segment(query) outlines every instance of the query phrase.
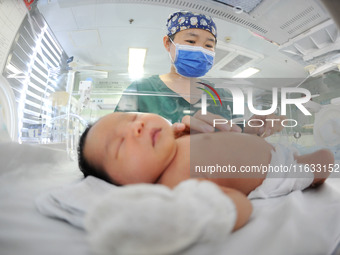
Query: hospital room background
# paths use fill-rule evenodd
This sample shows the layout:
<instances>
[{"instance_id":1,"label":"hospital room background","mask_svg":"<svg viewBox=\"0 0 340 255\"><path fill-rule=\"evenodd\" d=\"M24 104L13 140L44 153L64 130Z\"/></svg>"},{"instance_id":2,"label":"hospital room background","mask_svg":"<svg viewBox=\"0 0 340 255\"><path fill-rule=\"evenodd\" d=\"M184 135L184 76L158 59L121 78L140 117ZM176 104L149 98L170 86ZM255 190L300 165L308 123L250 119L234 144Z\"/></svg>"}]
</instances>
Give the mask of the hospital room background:
<instances>
[{"instance_id":1,"label":"hospital room background","mask_svg":"<svg viewBox=\"0 0 340 255\"><path fill-rule=\"evenodd\" d=\"M80 136L88 124L113 111L124 91L133 81L154 75L167 73L170 69L169 56L162 45L162 39L166 32L165 23L169 13L183 9L210 15L216 22L218 33L214 66L203 78L219 86L227 84L245 89L252 87L254 107L258 109L269 109L272 103L273 88L296 87L307 89L311 94L311 100L304 105L313 115L305 116L295 105L287 105L287 119L295 119L298 125L284 128L281 132L266 138L269 142L281 142L295 146L302 154L321 148L327 148L334 152L336 163L340 163L340 40L338 15L340 7L336 1L300 0L125 0L0 0L0 142L1 146L0 197L0 254L90 254L90 249L97 249L89 246L85 233L66 224L40 215L33 204L37 195L45 190L82 180L77 165L77 148ZM315 239L308 239L291 248L301 252L295 254L339 254L340 221L333 219L324 225L333 229L322 247L325 252L307 253L303 244ZM319 198L328 204L340 203L340 181L331 177ZM253 244L254 254L271 254L287 251L278 238L273 238L279 248ZM242 236L243 230L228 243L236 255L238 241ZM168 94L157 94L153 96L177 96ZM134 102L126 102L127 107L133 107ZM314 210L307 202L303 201L309 210ZM292 98L302 96L294 94Z\"/></svg>"}]
</instances>

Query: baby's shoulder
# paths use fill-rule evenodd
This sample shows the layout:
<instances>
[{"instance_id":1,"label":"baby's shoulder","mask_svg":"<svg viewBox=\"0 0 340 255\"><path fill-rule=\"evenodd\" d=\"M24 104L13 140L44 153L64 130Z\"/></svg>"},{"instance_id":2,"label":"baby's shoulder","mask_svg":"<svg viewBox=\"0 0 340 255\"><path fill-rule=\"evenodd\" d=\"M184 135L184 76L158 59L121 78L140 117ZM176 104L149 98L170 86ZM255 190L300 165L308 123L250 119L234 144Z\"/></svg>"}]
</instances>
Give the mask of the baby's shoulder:
<instances>
[{"instance_id":1,"label":"baby's shoulder","mask_svg":"<svg viewBox=\"0 0 340 255\"><path fill-rule=\"evenodd\" d=\"M220 132L208 133L201 133L193 135L191 135L191 139L190 140L191 146L195 146L199 144L200 145L206 143L206 144L211 143L217 144L220 143L228 142L229 140L237 138L244 135L243 133L234 132L218 131Z\"/></svg>"}]
</instances>

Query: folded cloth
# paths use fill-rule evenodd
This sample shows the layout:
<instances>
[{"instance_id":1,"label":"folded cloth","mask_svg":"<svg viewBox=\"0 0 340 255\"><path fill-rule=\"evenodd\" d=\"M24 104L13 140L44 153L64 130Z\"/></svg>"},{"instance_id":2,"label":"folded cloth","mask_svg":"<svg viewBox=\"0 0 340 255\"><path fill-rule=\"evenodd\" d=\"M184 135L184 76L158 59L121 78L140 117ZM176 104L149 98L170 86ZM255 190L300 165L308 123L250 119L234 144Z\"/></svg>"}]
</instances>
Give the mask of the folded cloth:
<instances>
[{"instance_id":1,"label":"folded cloth","mask_svg":"<svg viewBox=\"0 0 340 255\"><path fill-rule=\"evenodd\" d=\"M280 144L276 144L271 154L272 154L270 165L268 168L267 176L263 183L248 195L249 199L261 198L265 198L276 197L284 195L296 190L302 190L310 186L314 178L314 174L305 167L304 165L298 164L294 158L294 154L297 154L297 150L293 147Z\"/></svg>"},{"instance_id":2,"label":"folded cloth","mask_svg":"<svg viewBox=\"0 0 340 255\"><path fill-rule=\"evenodd\" d=\"M117 189L117 187L97 178L89 176L81 181L73 184L47 191L41 194L36 198L35 203L38 211L44 215L64 220L77 227L84 228L84 219L85 213L99 201L107 193L112 190Z\"/></svg>"},{"instance_id":3,"label":"folded cloth","mask_svg":"<svg viewBox=\"0 0 340 255\"><path fill-rule=\"evenodd\" d=\"M95 207L91 208L85 219L85 227L89 234L89 239L92 250L95 254L200 254L214 253L214 249L227 240L234 226L236 219L236 209L231 199L222 192L215 183L204 181L199 181L191 179L183 182L172 190L162 185L150 184L142 184L128 185L109 192Z\"/></svg>"}]
</instances>

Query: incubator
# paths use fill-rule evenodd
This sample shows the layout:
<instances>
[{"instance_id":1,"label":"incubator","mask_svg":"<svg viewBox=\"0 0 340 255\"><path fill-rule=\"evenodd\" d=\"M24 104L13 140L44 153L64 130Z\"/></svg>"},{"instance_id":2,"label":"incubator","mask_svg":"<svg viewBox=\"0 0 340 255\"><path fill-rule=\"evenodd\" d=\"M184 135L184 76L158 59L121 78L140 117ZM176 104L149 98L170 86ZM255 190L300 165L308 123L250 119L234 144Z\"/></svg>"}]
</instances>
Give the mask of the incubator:
<instances>
[{"instance_id":1,"label":"incubator","mask_svg":"<svg viewBox=\"0 0 340 255\"><path fill-rule=\"evenodd\" d=\"M144 18L137 10L142 8L153 14L153 19L165 20L168 14L174 10L184 8L205 13L214 17L219 28L218 42L216 46L216 56L213 69L203 78L219 86L225 82L238 86L245 91L250 85L253 89L254 107L260 109L269 109L272 104L272 87L298 87L310 90L312 97L310 103L305 105L313 112L311 116L304 115L293 105L287 108L287 119L294 119L299 124L284 129L280 134L270 137L269 141L284 140L294 143L302 147L325 146L331 148L337 155L340 142L338 138L339 123L338 104L335 99L340 96L339 78L339 34L336 23L321 1L206 1L170 1L155 3L151 1L130 1L126 4L115 0L110 5L104 2L86 3L79 1L37 1L30 5L30 12L21 5L7 2L2 4L3 14L7 15L5 10L13 10L12 25L15 32L5 30L1 33L6 37L6 45L1 49L2 58L1 97L2 111L12 140L27 143L44 144L68 151L74 160L79 136L87 124L115 110L121 96L128 93L132 97L123 103L129 111L138 110L134 101L133 93L150 97L179 97L177 93L161 92L129 91L125 90L133 81L134 77L128 71L128 48L147 48L141 74L146 77L167 72L169 68L169 58L156 39L164 36L164 28L156 22ZM258 71L249 79L234 79L249 67ZM182 109L176 104L165 110L169 112L183 111L189 113L196 109ZM250 114L248 110L243 117L249 118ZM231 102L233 98L223 98ZM275 112L280 114L280 106ZM300 96L292 94L292 98ZM71 12L75 13L72 19Z\"/></svg>"},{"instance_id":2,"label":"incubator","mask_svg":"<svg viewBox=\"0 0 340 255\"><path fill-rule=\"evenodd\" d=\"M122 94L131 94L131 99L126 102L127 109L133 111L136 106L132 94L137 93L141 95L157 97L161 96L178 97L176 94L158 92L152 95L142 91L134 92L124 90L134 81L130 73L124 69L127 63L126 54L129 47L147 48L144 66L144 77L167 72L169 62L166 52L153 42L136 44L136 38L144 38L141 32L144 26L151 26L155 31L147 37L161 38L165 31L161 26L145 19L135 12L140 6L148 6L156 19L164 17L176 8L184 8L199 10L216 18L219 31L214 67L204 78L213 82L217 79L217 87L225 80L232 79L248 68L255 68L260 71L253 76L255 81L241 85L246 79L234 79L234 83L245 91L247 87L252 86L255 105L260 110L272 105L271 88L287 86L305 88L311 91L314 108L312 116L304 116L293 106L288 108L287 119L297 119L298 125L285 128L278 138L273 137L269 139L286 139L304 147L317 146L327 146L336 151L339 145L337 138L338 116L336 104L332 100L340 96L339 79L339 35L337 27L324 5L318 1L249 1L236 4L237 1L202 1L197 2L183 1L153 4L149 1L133 1L108 5L100 2L95 3L97 10L91 10L91 6L80 1L40 1L33 4L27 15L24 7L11 4L3 4L1 8L16 8L16 33L2 32L8 34L8 46L3 48L3 66L2 85L5 96L1 98L5 116L11 133L11 138L22 143L33 143L53 145L58 148L67 149L74 156L79 135L87 124L114 110ZM175 105L160 105L168 111L184 111L188 113L194 109L180 109ZM126 19L117 15L110 20L105 17L108 10L125 15ZM123 40L130 40L131 46L125 46L113 38L120 35ZM107 37L105 33L105 21L114 35ZM71 21L70 10L76 13L75 20ZM57 21L55 17L63 17L64 22ZM275 16L279 12L288 14ZM101 15L102 21L96 20ZM123 30L129 32L122 35ZM233 98L225 98L229 102ZM249 118L249 112L244 115ZM276 112L280 113L279 106Z\"/></svg>"},{"instance_id":3,"label":"incubator","mask_svg":"<svg viewBox=\"0 0 340 255\"><path fill-rule=\"evenodd\" d=\"M14 33L4 28L9 25L4 20L2 35L7 41L1 49L2 63L1 94L2 113L12 140L22 143L44 144L68 151L74 160L79 136L88 124L115 110L121 96L125 94L132 96L124 103L127 110L132 111L137 110L133 93L150 97L172 97L185 96L172 93L159 91L152 94L145 91L131 91L125 90L133 81L138 73L145 77L167 72L169 68L169 60L167 54L156 41L164 35L164 28L151 20L144 19L142 14L137 12L140 7L153 14L153 20L164 19L174 10L184 8L210 15L216 19L219 33L214 68L203 78L219 87L225 82L239 87L244 91L251 86L254 91L254 108L267 109L272 105L272 87L303 87L311 92L312 98L305 106L313 112L311 116L304 115L293 105L287 107L287 119L295 119L298 125L286 127L280 134L270 137L270 141L285 140L303 147L322 146L331 148L337 155L340 142L338 136L339 124L338 103L336 98L340 96L339 79L339 33L336 23L321 1L207 1L170 1L155 3L151 1L130 1L126 4L115 0L110 5L104 2L86 3L79 1L37 1L30 5L30 12L22 4L5 2L1 6L3 15L7 16L6 11L12 11L11 23ZM146 48L141 72L128 72L128 48ZM237 79L241 73L250 68L258 71L249 79ZM175 104L164 110L170 112L183 111L190 114L194 109L183 109ZM251 112L247 111L243 117L249 118ZM223 99L232 103L232 97ZM276 113L280 113L281 109L277 107ZM292 98L300 96L291 94ZM75 13L72 19L71 12ZM59 20L61 14L64 18Z\"/></svg>"},{"instance_id":4,"label":"incubator","mask_svg":"<svg viewBox=\"0 0 340 255\"><path fill-rule=\"evenodd\" d=\"M269 143L291 145L303 155L325 147L334 153L338 174L340 163L340 64L339 1L323 0L113 0L0 0L0 232L1 254L91 254L96 251L100 254L133 254L144 249L146 254L160 254L159 247L166 248L167 254L340 254L339 178L328 178L325 184L317 189L296 190L288 195L252 200L254 210L248 225L233 234L223 224L236 218L232 201L213 185L192 180L171 190L162 185L133 185L119 188L92 176L85 178L79 170L77 150L81 135L89 124L114 111L140 112L150 105L172 124L183 121L183 116L209 112L217 114L213 124L257 125L265 123L260 117L251 120L254 114L272 113L277 116L284 114L286 119L273 119L271 123L279 121L284 127L281 131L265 138ZM210 16L216 21L217 33L213 67L199 81L191 79L189 93L176 92L165 86L147 90L141 82L147 79L161 85L160 75L168 73L174 60L161 42L167 32L166 22L170 14L179 10L186 10ZM233 219L223 218L226 213ZM153 242L159 238L158 246Z\"/></svg>"}]
</instances>

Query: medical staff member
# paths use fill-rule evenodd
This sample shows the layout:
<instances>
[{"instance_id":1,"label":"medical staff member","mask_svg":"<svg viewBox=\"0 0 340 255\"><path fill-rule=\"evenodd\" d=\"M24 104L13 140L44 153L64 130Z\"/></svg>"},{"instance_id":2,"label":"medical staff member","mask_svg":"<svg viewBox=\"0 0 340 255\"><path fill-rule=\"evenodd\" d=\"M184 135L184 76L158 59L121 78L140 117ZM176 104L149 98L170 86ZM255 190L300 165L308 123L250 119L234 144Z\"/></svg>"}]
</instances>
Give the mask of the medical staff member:
<instances>
[{"instance_id":1,"label":"medical staff member","mask_svg":"<svg viewBox=\"0 0 340 255\"><path fill-rule=\"evenodd\" d=\"M208 100L207 115L200 114L201 106L201 96L206 85L196 82L202 82L207 85L214 86L204 81L196 79L205 75L213 66L215 54L215 48L217 41L217 33L216 26L213 20L210 16L205 15L188 11L178 11L171 14L167 21L167 34L163 39L164 48L168 51L171 64L171 68L169 73L161 75L156 75L133 82L125 91L118 104L115 111L131 111L157 113L167 119L172 123L183 122L186 126L201 132L214 132L213 119L218 118L232 119L232 107L231 94L224 90L220 89L215 89L221 98L228 98L231 100L216 105ZM220 129L228 131L233 131L242 132L239 126L220 125ZM249 133L259 133L259 128L256 130L246 127L245 130ZM280 127L270 128L269 134L274 131L280 131ZM266 131L262 127L262 132L266 135Z\"/></svg>"}]
</instances>

